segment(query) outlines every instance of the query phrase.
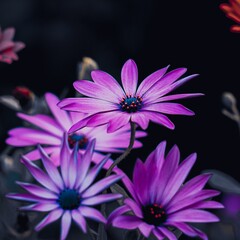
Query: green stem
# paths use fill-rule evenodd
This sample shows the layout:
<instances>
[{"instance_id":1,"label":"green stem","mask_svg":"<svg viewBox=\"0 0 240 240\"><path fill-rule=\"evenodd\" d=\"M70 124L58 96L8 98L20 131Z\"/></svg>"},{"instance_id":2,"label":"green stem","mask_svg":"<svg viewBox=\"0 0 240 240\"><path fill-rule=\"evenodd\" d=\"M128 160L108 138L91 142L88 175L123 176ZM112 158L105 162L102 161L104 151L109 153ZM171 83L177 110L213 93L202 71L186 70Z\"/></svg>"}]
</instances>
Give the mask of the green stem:
<instances>
[{"instance_id":1,"label":"green stem","mask_svg":"<svg viewBox=\"0 0 240 240\"><path fill-rule=\"evenodd\" d=\"M108 170L106 174L106 177L110 175L114 167L119 164L122 160L126 158L126 157L131 151L133 147L135 138L136 130L136 124L134 122L130 122L131 128L131 135L129 145L128 147L123 154L118 157L112 164Z\"/></svg>"}]
</instances>

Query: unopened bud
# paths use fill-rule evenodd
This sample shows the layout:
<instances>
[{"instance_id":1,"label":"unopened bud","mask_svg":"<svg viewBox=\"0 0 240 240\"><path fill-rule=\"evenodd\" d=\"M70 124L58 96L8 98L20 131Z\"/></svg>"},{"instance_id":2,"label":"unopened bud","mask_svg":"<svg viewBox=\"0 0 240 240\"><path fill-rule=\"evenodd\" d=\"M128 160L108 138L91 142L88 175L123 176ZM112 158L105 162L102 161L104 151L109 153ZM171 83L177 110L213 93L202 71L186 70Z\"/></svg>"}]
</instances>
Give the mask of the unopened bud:
<instances>
[{"instance_id":1,"label":"unopened bud","mask_svg":"<svg viewBox=\"0 0 240 240\"><path fill-rule=\"evenodd\" d=\"M228 92L224 92L222 95L222 101L225 106L230 109L234 106L236 106L237 102L236 98L235 97L232 93Z\"/></svg>"}]
</instances>

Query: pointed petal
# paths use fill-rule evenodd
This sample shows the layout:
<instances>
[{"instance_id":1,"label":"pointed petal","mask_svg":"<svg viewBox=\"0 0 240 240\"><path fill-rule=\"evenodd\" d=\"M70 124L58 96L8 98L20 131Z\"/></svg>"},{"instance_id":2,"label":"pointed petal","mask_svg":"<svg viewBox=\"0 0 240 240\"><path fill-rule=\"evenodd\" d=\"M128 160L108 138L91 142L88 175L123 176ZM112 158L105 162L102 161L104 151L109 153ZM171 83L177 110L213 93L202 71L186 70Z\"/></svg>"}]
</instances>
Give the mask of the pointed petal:
<instances>
[{"instance_id":1,"label":"pointed petal","mask_svg":"<svg viewBox=\"0 0 240 240\"><path fill-rule=\"evenodd\" d=\"M15 28L11 27L12 28L8 28L3 31L3 36L2 41L8 41L12 40L15 34Z\"/></svg>"},{"instance_id":2,"label":"pointed petal","mask_svg":"<svg viewBox=\"0 0 240 240\"><path fill-rule=\"evenodd\" d=\"M177 103L155 103L157 104L153 104L144 107L144 110L160 112L161 113L167 114L182 115L187 115L191 116L195 113L182 105Z\"/></svg>"},{"instance_id":3,"label":"pointed petal","mask_svg":"<svg viewBox=\"0 0 240 240\"><path fill-rule=\"evenodd\" d=\"M142 222L138 227L141 233L142 233L147 239L154 228L154 226L152 225L150 225L144 222Z\"/></svg>"},{"instance_id":4,"label":"pointed petal","mask_svg":"<svg viewBox=\"0 0 240 240\"><path fill-rule=\"evenodd\" d=\"M82 158L78 163L77 169L78 175L75 185L78 188L82 183L84 181L87 174L89 170L90 165L92 160L93 153L95 146L95 139L89 143L85 152Z\"/></svg>"},{"instance_id":5,"label":"pointed petal","mask_svg":"<svg viewBox=\"0 0 240 240\"><path fill-rule=\"evenodd\" d=\"M34 150L29 152L23 155L28 159L31 160L37 160L41 158L40 153L38 149L36 149ZM45 147L43 148L44 150L47 154L51 154L53 152L57 149L61 147L59 146L55 147Z\"/></svg>"},{"instance_id":6,"label":"pointed petal","mask_svg":"<svg viewBox=\"0 0 240 240\"><path fill-rule=\"evenodd\" d=\"M54 210L47 215L35 228L36 231L39 231L47 225L57 220L62 216L63 210L61 209L57 209L55 210Z\"/></svg>"},{"instance_id":7,"label":"pointed petal","mask_svg":"<svg viewBox=\"0 0 240 240\"><path fill-rule=\"evenodd\" d=\"M129 211L131 211L131 210L128 206L124 205L119 207L118 208L111 212L109 216L108 215L107 224L108 225L112 224L113 220L117 217Z\"/></svg>"},{"instance_id":8,"label":"pointed petal","mask_svg":"<svg viewBox=\"0 0 240 240\"><path fill-rule=\"evenodd\" d=\"M169 224L172 222L200 222L218 222L219 220L219 218L213 214L209 212L201 210L193 209L189 209L181 211L180 211L170 215L168 217Z\"/></svg>"},{"instance_id":9,"label":"pointed petal","mask_svg":"<svg viewBox=\"0 0 240 240\"><path fill-rule=\"evenodd\" d=\"M57 105L58 102L60 101L54 94L50 93L46 93L45 96L46 101L51 111L59 125L66 131L71 127L72 123L69 117L69 116L66 111L60 109Z\"/></svg>"},{"instance_id":10,"label":"pointed petal","mask_svg":"<svg viewBox=\"0 0 240 240\"><path fill-rule=\"evenodd\" d=\"M56 192L54 193L59 193L59 190L55 184L48 175L43 172L40 168L31 162L23 156L21 160L23 163L27 168L34 178L41 184L45 187L49 189L51 191Z\"/></svg>"},{"instance_id":11,"label":"pointed petal","mask_svg":"<svg viewBox=\"0 0 240 240\"><path fill-rule=\"evenodd\" d=\"M85 217L89 218L95 221L100 222L106 223L106 219L105 218L99 210L89 207L85 206L81 206L79 209L80 213Z\"/></svg>"},{"instance_id":12,"label":"pointed petal","mask_svg":"<svg viewBox=\"0 0 240 240\"><path fill-rule=\"evenodd\" d=\"M53 163L41 146L39 145L38 147L42 161L43 164L49 176L52 180L59 188L59 189L63 189L64 188L64 184L59 172L57 168Z\"/></svg>"},{"instance_id":13,"label":"pointed petal","mask_svg":"<svg viewBox=\"0 0 240 240\"><path fill-rule=\"evenodd\" d=\"M147 115L141 112L137 112L139 113L134 113L131 118L131 121L137 123L143 130L147 129L149 123L149 119L144 115Z\"/></svg>"},{"instance_id":14,"label":"pointed petal","mask_svg":"<svg viewBox=\"0 0 240 240\"><path fill-rule=\"evenodd\" d=\"M131 199L130 198L126 198L124 201L124 203L130 207L130 208L134 213L137 217L142 218L143 218L143 214L141 209L137 203Z\"/></svg>"},{"instance_id":15,"label":"pointed petal","mask_svg":"<svg viewBox=\"0 0 240 240\"><path fill-rule=\"evenodd\" d=\"M166 72L169 66L166 67L156 71L144 79L139 86L137 90L137 91L136 95L139 96L145 95L143 94L148 91L155 83L161 79Z\"/></svg>"},{"instance_id":16,"label":"pointed petal","mask_svg":"<svg viewBox=\"0 0 240 240\"><path fill-rule=\"evenodd\" d=\"M87 228L86 221L85 219L79 211L80 210L74 209L76 210L72 210L71 215L72 213L72 217L73 219L82 230L85 234L87 232Z\"/></svg>"},{"instance_id":17,"label":"pointed petal","mask_svg":"<svg viewBox=\"0 0 240 240\"><path fill-rule=\"evenodd\" d=\"M128 124L130 120L130 114L125 113L121 112L115 112L115 113L114 117L113 115L108 125L107 132L107 133L111 133L115 131Z\"/></svg>"},{"instance_id":18,"label":"pointed petal","mask_svg":"<svg viewBox=\"0 0 240 240\"><path fill-rule=\"evenodd\" d=\"M175 127L173 123L171 122L169 118L164 115L157 112L145 111L144 112L149 119L153 122L158 123L156 124L160 124L168 128L173 130Z\"/></svg>"},{"instance_id":19,"label":"pointed petal","mask_svg":"<svg viewBox=\"0 0 240 240\"><path fill-rule=\"evenodd\" d=\"M107 73L103 71L99 70L95 70L91 72L91 74L93 81L99 85L101 85L107 88L114 93L120 100L125 94L122 89L118 82L110 75Z\"/></svg>"},{"instance_id":20,"label":"pointed petal","mask_svg":"<svg viewBox=\"0 0 240 240\"><path fill-rule=\"evenodd\" d=\"M116 103L118 103L119 100L117 96L111 91L107 88L103 86L87 80L78 80L80 81L75 81L73 84L74 88L80 93L86 96L93 98L100 99L111 102Z\"/></svg>"},{"instance_id":21,"label":"pointed petal","mask_svg":"<svg viewBox=\"0 0 240 240\"><path fill-rule=\"evenodd\" d=\"M27 211L33 211L46 212L53 211L53 210L58 208L59 206L54 202L50 202L48 203L37 203L32 205L20 207L20 210Z\"/></svg>"},{"instance_id":22,"label":"pointed petal","mask_svg":"<svg viewBox=\"0 0 240 240\"><path fill-rule=\"evenodd\" d=\"M22 201L35 202L48 202L50 201L43 198L35 196L31 194L25 193L21 194L15 193L10 193L5 196L8 198L9 198Z\"/></svg>"},{"instance_id":23,"label":"pointed petal","mask_svg":"<svg viewBox=\"0 0 240 240\"><path fill-rule=\"evenodd\" d=\"M143 221L135 216L119 216L117 217L113 220L112 225L115 227L126 229L134 229L138 228L139 225L142 224Z\"/></svg>"},{"instance_id":24,"label":"pointed petal","mask_svg":"<svg viewBox=\"0 0 240 240\"><path fill-rule=\"evenodd\" d=\"M132 60L130 59L124 64L121 73L121 78L124 90L127 96L128 95L135 95L136 90L138 81L138 71L136 63Z\"/></svg>"},{"instance_id":25,"label":"pointed petal","mask_svg":"<svg viewBox=\"0 0 240 240\"><path fill-rule=\"evenodd\" d=\"M109 202L120 198L123 196L120 194L103 194L99 195L88 198L82 200L82 204L84 205L88 205L90 206L100 204L105 202Z\"/></svg>"},{"instance_id":26,"label":"pointed petal","mask_svg":"<svg viewBox=\"0 0 240 240\"><path fill-rule=\"evenodd\" d=\"M170 231L166 228L164 227L160 227L157 229L161 232L163 232L161 233L167 237L167 239L172 240L177 240L177 237Z\"/></svg>"},{"instance_id":27,"label":"pointed petal","mask_svg":"<svg viewBox=\"0 0 240 240\"><path fill-rule=\"evenodd\" d=\"M108 160L110 156L110 155L109 153L106 157L92 168L90 170L85 179L80 187L79 193L80 192L82 192L90 186L93 182L97 176L99 172L103 167L104 165Z\"/></svg>"},{"instance_id":28,"label":"pointed petal","mask_svg":"<svg viewBox=\"0 0 240 240\"><path fill-rule=\"evenodd\" d=\"M179 189L182 184L183 183L194 164L196 160L197 155L195 154L196 153L192 154L183 161L179 167L175 174L169 181L163 193L162 197L163 201L162 203L163 205L167 204Z\"/></svg>"},{"instance_id":29,"label":"pointed petal","mask_svg":"<svg viewBox=\"0 0 240 240\"><path fill-rule=\"evenodd\" d=\"M189 94L177 94L165 96L158 99L157 102L162 102L174 100L181 99L196 97L203 96L205 95L201 93L191 93Z\"/></svg>"},{"instance_id":30,"label":"pointed petal","mask_svg":"<svg viewBox=\"0 0 240 240\"><path fill-rule=\"evenodd\" d=\"M70 211L65 211L62 217L61 224L61 238L59 239L64 240L68 237L67 236L71 225L71 215Z\"/></svg>"},{"instance_id":31,"label":"pointed petal","mask_svg":"<svg viewBox=\"0 0 240 240\"><path fill-rule=\"evenodd\" d=\"M65 186L68 187L69 185L69 181L68 177L69 173L68 169L69 165L70 157L70 150L68 145L67 134L64 134L63 141L60 153L60 163L61 173Z\"/></svg>"},{"instance_id":32,"label":"pointed petal","mask_svg":"<svg viewBox=\"0 0 240 240\"><path fill-rule=\"evenodd\" d=\"M105 111L110 111L119 109L118 105L114 103L108 102L100 99L88 98L66 98L59 102L58 106L63 109L76 112L80 112L89 114L93 114ZM67 130L71 127L69 125L69 127Z\"/></svg>"},{"instance_id":33,"label":"pointed petal","mask_svg":"<svg viewBox=\"0 0 240 240\"><path fill-rule=\"evenodd\" d=\"M17 116L22 119L44 130L51 133L52 134L58 136L62 136L62 132L63 132L61 128L57 122L52 118L46 115L39 114L33 115L35 116L27 115L22 113L18 113Z\"/></svg>"},{"instance_id":34,"label":"pointed petal","mask_svg":"<svg viewBox=\"0 0 240 240\"><path fill-rule=\"evenodd\" d=\"M50 191L39 186L34 184L28 183L19 182L17 181L16 183L26 190L31 194L41 198L50 199L56 200L58 197L58 195Z\"/></svg>"}]
</instances>

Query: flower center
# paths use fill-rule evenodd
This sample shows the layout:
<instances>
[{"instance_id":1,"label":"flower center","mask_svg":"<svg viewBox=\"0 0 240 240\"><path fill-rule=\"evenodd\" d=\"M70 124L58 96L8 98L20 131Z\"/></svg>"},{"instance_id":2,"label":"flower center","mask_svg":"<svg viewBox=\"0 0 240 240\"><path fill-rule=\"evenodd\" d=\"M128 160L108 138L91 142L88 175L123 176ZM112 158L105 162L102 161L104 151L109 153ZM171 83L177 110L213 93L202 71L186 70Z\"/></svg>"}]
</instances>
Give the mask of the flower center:
<instances>
[{"instance_id":1,"label":"flower center","mask_svg":"<svg viewBox=\"0 0 240 240\"><path fill-rule=\"evenodd\" d=\"M72 189L66 189L62 191L59 196L59 199L57 200L62 209L66 210L70 210L77 209L79 207L80 203L80 196L78 192L76 190Z\"/></svg>"},{"instance_id":2,"label":"flower center","mask_svg":"<svg viewBox=\"0 0 240 240\"><path fill-rule=\"evenodd\" d=\"M72 134L68 136L68 140L69 146L72 150L77 142L79 149L86 149L86 148L88 144L88 140L85 136L85 135Z\"/></svg>"},{"instance_id":3,"label":"flower center","mask_svg":"<svg viewBox=\"0 0 240 240\"><path fill-rule=\"evenodd\" d=\"M141 109L142 103L142 98L140 96L134 97L131 95L126 95L126 97L123 97L121 101L120 102L120 107L122 111L127 112L129 113L139 111L137 110Z\"/></svg>"},{"instance_id":4,"label":"flower center","mask_svg":"<svg viewBox=\"0 0 240 240\"><path fill-rule=\"evenodd\" d=\"M161 205L157 204L152 204L154 205L148 205L143 207L142 209L144 217L144 220L149 224L157 226L161 225L166 221L167 217L166 213L164 209Z\"/></svg>"}]
</instances>

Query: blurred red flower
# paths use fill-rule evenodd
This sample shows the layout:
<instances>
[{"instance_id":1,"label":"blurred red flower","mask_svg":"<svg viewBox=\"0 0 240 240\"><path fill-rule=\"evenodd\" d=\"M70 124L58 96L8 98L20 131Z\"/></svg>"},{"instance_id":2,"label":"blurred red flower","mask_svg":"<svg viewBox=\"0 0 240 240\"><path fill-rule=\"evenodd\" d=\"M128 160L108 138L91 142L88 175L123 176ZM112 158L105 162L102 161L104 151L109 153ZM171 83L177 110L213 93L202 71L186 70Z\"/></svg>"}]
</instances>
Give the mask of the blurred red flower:
<instances>
[{"instance_id":1,"label":"blurred red flower","mask_svg":"<svg viewBox=\"0 0 240 240\"><path fill-rule=\"evenodd\" d=\"M234 25L230 27L231 32L233 32L240 33L240 0L229 0L229 5L228 3L224 3L220 5L220 9L224 12L225 12L226 16L231 19L235 21L238 25Z\"/></svg>"},{"instance_id":2,"label":"blurred red flower","mask_svg":"<svg viewBox=\"0 0 240 240\"><path fill-rule=\"evenodd\" d=\"M25 44L21 42L14 42L13 39L15 33L15 29L13 28L8 28L3 31L2 31L0 27L0 61L3 62L10 64L11 64L13 60L18 60L18 57L16 53L25 47Z\"/></svg>"}]
</instances>

